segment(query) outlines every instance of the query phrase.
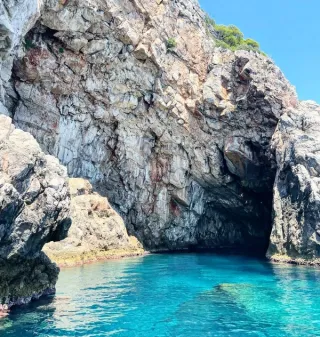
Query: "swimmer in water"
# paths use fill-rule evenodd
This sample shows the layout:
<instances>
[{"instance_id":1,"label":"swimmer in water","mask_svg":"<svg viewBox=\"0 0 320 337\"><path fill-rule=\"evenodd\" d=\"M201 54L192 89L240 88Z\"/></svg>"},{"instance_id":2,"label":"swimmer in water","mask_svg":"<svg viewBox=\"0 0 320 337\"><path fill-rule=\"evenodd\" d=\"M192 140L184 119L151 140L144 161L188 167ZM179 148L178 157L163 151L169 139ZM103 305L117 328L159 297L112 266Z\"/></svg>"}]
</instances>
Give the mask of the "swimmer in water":
<instances>
[{"instance_id":1,"label":"swimmer in water","mask_svg":"<svg viewBox=\"0 0 320 337\"><path fill-rule=\"evenodd\" d=\"M7 317L9 314L9 310L10 312L8 305L6 304L1 305L0 303L0 319L3 318Z\"/></svg>"},{"instance_id":2,"label":"swimmer in water","mask_svg":"<svg viewBox=\"0 0 320 337\"><path fill-rule=\"evenodd\" d=\"M0 312L0 319L3 318L7 317L9 314L8 312Z\"/></svg>"}]
</instances>

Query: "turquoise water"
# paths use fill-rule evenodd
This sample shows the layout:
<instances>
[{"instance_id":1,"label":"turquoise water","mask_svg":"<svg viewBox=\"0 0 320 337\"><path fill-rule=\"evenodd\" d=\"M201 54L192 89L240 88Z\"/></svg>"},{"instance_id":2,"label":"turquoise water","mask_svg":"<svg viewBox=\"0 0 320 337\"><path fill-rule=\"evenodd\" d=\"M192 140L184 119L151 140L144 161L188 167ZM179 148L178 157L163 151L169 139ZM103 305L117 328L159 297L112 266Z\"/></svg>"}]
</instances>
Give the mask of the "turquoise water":
<instances>
[{"instance_id":1,"label":"turquoise water","mask_svg":"<svg viewBox=\"0 0 320 337\"><path fill-rule=\"evenodd\" d=\"M64 270L61 273L55 298L35 303L22 309L15 309L9 317L0 321L0 336L7 337L32 336L49 337L53 336L120 337L148 337L245 336L268 336L272 337L285 336L320 336L320 269L273 264L243 257L221 256L206 254L179 254L177 255L155 255L109 262Z\"/></svg>"}]
</instances>

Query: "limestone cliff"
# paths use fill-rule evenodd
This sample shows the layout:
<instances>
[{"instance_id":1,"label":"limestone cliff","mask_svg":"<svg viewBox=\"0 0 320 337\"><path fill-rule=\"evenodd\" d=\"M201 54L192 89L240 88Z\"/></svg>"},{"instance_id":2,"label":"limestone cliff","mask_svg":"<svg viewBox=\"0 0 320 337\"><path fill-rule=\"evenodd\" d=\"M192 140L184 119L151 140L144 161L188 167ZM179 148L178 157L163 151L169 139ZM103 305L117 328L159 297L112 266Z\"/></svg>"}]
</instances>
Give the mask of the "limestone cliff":
<instances>
[{"instance_id":1,"label":"limestone cliff","mask_svg":"<svg viewBox=\"0 0 320 337\"><path fill-rule=\"evenodd\" d=\"M22 52L21 47L23 39L26 34L35 24L40 15L41 0L24 1L12 0L4 0L0 2L0 113L9 115L10 114L6 107L3 104L8 91L7 84L12 75L12 66L14 57L17 57Z\"/></svg>"},{"instance_id":2,"label":"limestone cliff","mask_svg":"<svg viewBox=\"0 0 320 337\"><path fill-rule=\"evenodd\" d=\"M69 211L69 191L66 179L66 170L60 166L57 159L43 153L36 141L31 135L15 128L12 124L10 117L0 116L0 304L5 303L10 305L25 303L44 294L54 292L59 270L41 251L44 244L50 241L57 241L65 237L70 226Z\"/></svg>"},{"instance_id":3,"label":"limestone cliff","mask_svg":"<svg viewBox=\"0 0 320 337\"><path fill-rule=\"evenodd\" d=\"M33 134L45 151L57 157L67 166L69 175L88 179L102 196L106 196L123 217L129 233L136 235L148 249L226 248L243 249L263 253L267 250L272 224L272 210L291 203L289 199L276 197L279 184L297 185L297 179L280 181L287 157L281 154L286 147L290 148L290 141L280 146L276 141L290 111L298 114L305 107L299 104L294 89L270 59L256 52L240 51L234 52L215 47L214 34L196 0L157 1L151 0L67 0L24 1L4 0L7 4L34 9L33 20L40 15L39 20L25 37L23 43L12 43L6 50L7 64L14 58L13 69L6 65L5 78L11 77L10 81L3 83L3 103L17 126ZM279 220L280 212L275 212L271 251L283 253L283 238L277 234L280 229L292 226L289 217ZM12 22L16 22L17 12L6 9ZM305 224L298 217L294 225L300 228ZM276 178L275 202L273 207L273 185ZM305 177L310 183L312 177Z\"/></svg>"},{"instance_id":4,"label":"limestone cliff","mask_svg":"<svg viewBox=\"0 0 320 337\"><path fill-rule=\"evenodd\" d=\"M137 235L148 249L183 249L191 246L215 248L226 247L243 247L251 249L266 249L270 232L272 188L276 167L269 145L278 119L285 108L297 105L295 93L278 68L267 58L259 54L240 51L235 53L215 48L213 39L209 36L203 14L196 3L190 1L164 2L94 1L69 1L64 4L48 0L44 5L39 23L27 36L30 47L25 50L25 55L15 61L11 85L17 97L9 96L6 104L12 112L16 125L32 133L46 151L58 157L67 167L70 175L88 178L102 195L106 195L124 218L130 233ZM168 38L175 38L177 45L175 49L167 50Z\"/></svg>"}]
</instances>

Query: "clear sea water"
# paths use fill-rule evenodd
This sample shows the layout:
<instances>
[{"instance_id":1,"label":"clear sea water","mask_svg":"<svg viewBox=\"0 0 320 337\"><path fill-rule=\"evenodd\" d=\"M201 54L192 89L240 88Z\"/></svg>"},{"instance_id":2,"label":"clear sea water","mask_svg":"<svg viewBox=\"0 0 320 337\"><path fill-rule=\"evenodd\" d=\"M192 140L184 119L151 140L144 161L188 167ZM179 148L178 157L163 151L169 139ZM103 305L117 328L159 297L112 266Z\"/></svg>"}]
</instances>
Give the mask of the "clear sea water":
<instances>
[{"instance_id":1,"label":"clear sea water","mask_svg":"<svg viewBox=\"0 0 320 337\"><path fill-rule=\"evenodd\" d=\"M275 264L243 257L206 254L179 254L175 255L153 255L103 263L63 270L60 275L56 297L38 302L24 308L13 310L8 318L0 320L0 337L34 336L47 337L55 336L116 337L152 337L251 336L268 336L272 337L285 336L320 336L320 269Z\"/></svg>"}]
</instances>

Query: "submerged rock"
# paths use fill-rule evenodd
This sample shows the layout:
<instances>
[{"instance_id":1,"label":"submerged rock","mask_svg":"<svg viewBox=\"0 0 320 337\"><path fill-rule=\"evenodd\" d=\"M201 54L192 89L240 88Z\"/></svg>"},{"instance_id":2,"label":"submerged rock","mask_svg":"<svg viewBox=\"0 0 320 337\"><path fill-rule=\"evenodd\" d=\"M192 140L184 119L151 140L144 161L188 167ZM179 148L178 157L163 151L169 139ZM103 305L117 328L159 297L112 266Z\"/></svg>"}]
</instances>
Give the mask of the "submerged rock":
<instances>
[{"instance_id":1,"label":"submerged rock","mask_svg":"<svg viewBox=\"0 0 320 337\"><path fill-rule=\"evenodd\" d=\"M144 253L142 245L133 237L129 237L123 220L112 208L107 199L94 192L91 185L88 181L78 178L71 178L69 182L71 193L71 210L72 224L66 239L59 242L51 242L45 246L44 251L52 260L62 266L68 266L86 263L98 260L140 255Z\"/></svg>"},{"instance_id":2,"label":"submerged rock","mask_svg":"<svg viewBox=\"0 0 320 337\"><path fill-rule=\"evenodd\" d=\"M71 223L69 216L69 207L70 201L65 168L60 165L57 159L43 153L35 139L29 134L15 128L10 118L5 116L0 116L0 304L7 303L11 305L25 303L44 294L53 293L59 270L41 251L44 244L50 241L57 241L63 239L66 235Z\"/></svg>"}]
</instances>

